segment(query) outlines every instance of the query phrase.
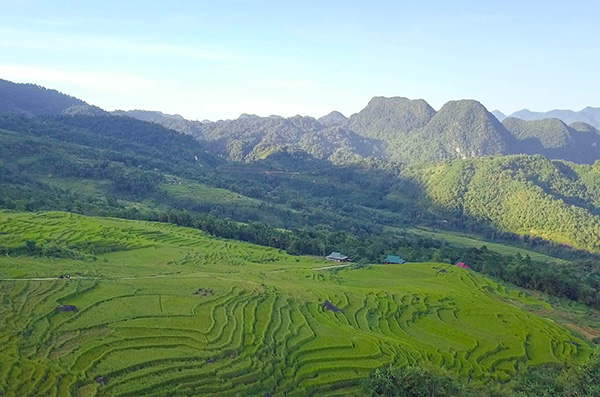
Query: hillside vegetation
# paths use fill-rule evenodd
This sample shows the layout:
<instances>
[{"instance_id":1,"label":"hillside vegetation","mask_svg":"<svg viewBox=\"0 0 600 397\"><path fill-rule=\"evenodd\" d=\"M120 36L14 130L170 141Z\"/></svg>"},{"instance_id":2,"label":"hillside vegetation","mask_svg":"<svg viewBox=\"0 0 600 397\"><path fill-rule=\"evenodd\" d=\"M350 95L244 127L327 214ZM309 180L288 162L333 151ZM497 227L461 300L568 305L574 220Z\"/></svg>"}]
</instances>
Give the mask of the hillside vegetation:
<instances>
[{"instance_id":1,"label":"hillside vegetation","mask_svg":"<svg viewBox=\"0 0 600 397\"><path fill-rule=\"evenodd\" d=\"M422 130L409 138L401 145L404 152L401 158L410 163L421 163L442 160L463 159L507 153L513 150L512 146L514 139L498 120L479 102L470 100L447 102Z\"/></svg>"},{"instance_id":2,"label":"hillside vegetation","mask_svg":"<svg viewBox=\"0 0 600 397\"><path fill-rule=\"evenodd\" d=\"M0 257L1 322L0 327L0 391L7 395L153 395L246 394L295 395L360 394L359 383L373 370L390 363L409 364L429 363L445 368L476 385L507 381L536 364L580 362L592 354L588 344L553 322L520 309L519 305L540 305L551 310L545 303L506 288L467 270L437 263L423 263L330 271L322 258L291 256L274 249L210 237L196 230L158 223L95 218L54 212L36 214L0 213L0 246L21 254ZM59 254L76 250L82 257L74 260ZM71 279L58 279L61 274L69 274Z\"/></svg>"},{"instance_id":3,"label":"hillside vegetation","mask_svg":"<svg viewBox=\"0 0 600 397\"><path fill-rule=\"evenodd\" d=\"M544 155L550 158L558 158L581 163L593 163L600 158L600 135L596 129L590 125L583 123L575 123L570 127L558 119L548 119L527 121L510 117L503 121L504 126L518 139L518 151L523 153Z\"/></svg>"},{"instance_id":4,"label":"hillside vegetation","mask_svg":"<svg viewBox=\"0 0 600 397\"><path fill-rule=\"evenodd\" d=\"M600 162L593 166L579 166L571 163L552 161L540 156L508 156L455 162L429 166L414 172L415 178L421 180L428 195L435 202L450 210L468 217L493 223L500 229L524 235L536 236L584 249L599 252L600 248Z\"/></svg>"}]
</instances>

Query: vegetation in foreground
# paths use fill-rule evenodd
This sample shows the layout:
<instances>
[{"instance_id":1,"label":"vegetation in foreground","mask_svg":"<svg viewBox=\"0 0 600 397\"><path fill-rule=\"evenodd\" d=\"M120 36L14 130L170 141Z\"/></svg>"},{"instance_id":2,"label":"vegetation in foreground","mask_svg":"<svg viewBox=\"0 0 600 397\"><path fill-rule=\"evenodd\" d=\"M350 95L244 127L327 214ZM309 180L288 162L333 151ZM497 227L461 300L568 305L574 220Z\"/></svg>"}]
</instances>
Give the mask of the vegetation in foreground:
<instances>
[{"instance_id":1,"label":"vegetation in foreground","mask_svg":"<svg viewBox=\"0 0 600 397\"><path fill-rule=\"evenodd\" d=\"M363 384L363 390L365 394L373 397L402 396L410 397L451 396L496 396L504 394L498 385L493 385L486 387L466 383L462 381L449 371L429 365L400 367L388 366L375 370ZM521 373L517 376L512 386L512 394L519 396L600 396L600 355L597 350L594 355L584 364L569 368L555 363L539 365Z\"/></svg>"},{"instance_id":2,"label":"vegetation in foreground","mask_svg":"<svg viewBox=\"0 0 600 397\"><path fill-rule=\"evenodd\" d=\"M568 366L585 361L593 351L586 342L554 322L525 311L510 302L552 307L527 295L510 290L475 273L437 262L331 270L321 258L289 255L275 249L210 237L198 230L158 223L98 218L56 212L36 214L0 213L0 245L7 250L25 247L18 254L0 258L0 309L3 320L0 332L0 388L6 395L163 395L167 391L182 395L209 394L362 394L361 381L378 368L388 365L435 365L474 385L497 385L507 393L513 385L511 379L540 364L554 363ZM327 310L323 303L327 300L341 311ZM62 256L61 252L77 252L81 257ZM68 273L69 279L57 278Z\"/></svg>"}]
</instances>

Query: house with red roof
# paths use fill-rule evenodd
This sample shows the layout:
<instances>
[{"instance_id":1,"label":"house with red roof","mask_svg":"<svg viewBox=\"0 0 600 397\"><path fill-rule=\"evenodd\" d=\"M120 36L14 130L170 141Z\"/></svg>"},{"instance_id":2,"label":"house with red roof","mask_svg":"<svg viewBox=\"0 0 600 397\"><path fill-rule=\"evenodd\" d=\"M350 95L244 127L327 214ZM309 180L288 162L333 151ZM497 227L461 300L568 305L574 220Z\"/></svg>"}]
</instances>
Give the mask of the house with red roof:
<instances>
[{"instance_id":1,"label":"house with red roof","mask_svg":"<svg viewBox=\"0 0 600 397\"><path fill-rule=\"evenodd\" d=\"M459 262L455 265L458 267L465 269L470 269L470 267L463 262Z\"/></svg>"}]
</instances>

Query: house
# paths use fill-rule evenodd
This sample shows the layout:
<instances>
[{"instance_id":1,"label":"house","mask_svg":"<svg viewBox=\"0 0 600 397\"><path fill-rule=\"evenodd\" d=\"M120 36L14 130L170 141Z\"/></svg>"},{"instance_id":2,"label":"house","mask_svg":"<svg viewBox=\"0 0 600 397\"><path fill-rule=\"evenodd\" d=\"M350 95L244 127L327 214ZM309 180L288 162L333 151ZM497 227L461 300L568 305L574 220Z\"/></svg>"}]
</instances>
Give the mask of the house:
<instances>
[{"instance_id":1,"label":"house","mask_svg":"<svg viewBox=\"0 0 600 397\"><path fill-rule=\"evenodd\" d=\"M459 262L455 265L458 267L465 269L470 269L470 267L463 262Z\"/></svg>"},{"instance_id":2,"label":"house","mask_svg":"<svg viewBox=\"0 0 600 397\"><path fill-rule=\"evenodd\" d=\"M328 260L338 262L347 262L349 261L349 257L339 252L333 252L325 258Z\"/></svg>"},{"instance_id":3,"label":"house","mask_svg":"<svg viewBox=\"0 0 600 397\"><path fill-rule=\"evenodd\" d=\"M406 262L402 257L395 255L387 255L387 256L383 262L385 264L402 264Z\"/></svg>"}]
</instances>

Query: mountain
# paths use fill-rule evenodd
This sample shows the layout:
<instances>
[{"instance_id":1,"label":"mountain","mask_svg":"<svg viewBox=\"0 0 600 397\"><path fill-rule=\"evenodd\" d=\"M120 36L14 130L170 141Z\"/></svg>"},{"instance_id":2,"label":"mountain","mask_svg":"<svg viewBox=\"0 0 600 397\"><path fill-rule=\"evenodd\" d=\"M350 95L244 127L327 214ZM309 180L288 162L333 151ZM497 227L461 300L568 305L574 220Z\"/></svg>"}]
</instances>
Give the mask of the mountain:
<instances>
[{"instance_id":1,"label":"mountain","mask_svg":"<svg viewBox=\"0 0 600 397\"><path fill-rule=\"evenodd\" d=\"M463 159L477 157L501 154L510 152L514 139L504 127L482 104L473 100L461 100L447 102L421 130L413 134L400 143L402 159L407 162L432 162L443 160Z\"/></svg>"},{"instance_id":2,"label":"mountain","mask_svg":"<svg viewBox=\"0 0 600 397\"><path fill-rule=\"evenodd\" d=\"M520 147L529 153L537 153L541 150L550 149L564 148L574 144L575 139L573 135L575 131L558 118L553 118L538 120L532 120L528 121L513 117L508 117L503 121L503 125L520 141Z\"/></svg>"},{"instance_id":3,"label":"mountain","mask_svg":"<svg viewBox=\"0 0 600 397\"><path fill-rule=\"evenodd\" d=\"M254 115L243 115L235 120L228 120L206 123L197 123L197 130L191 133L210 150L226 159L243 162L258 161L283 150L288 151L303 151L318 159L324 159L329 160L336 164L346 164L359 162L368 157L382 158L384 155L383 144L376 140L361 136L354 132L340 126L327 127L312 117L297 116L286 118L277 116L261 117Z\"/></svg>"},{"instance_id":4,"label":"mountain","mask_svg":"<svg viewBox=\"0 0 600 397\"><path fill-rule=\"evenodd\" d=\"M31 116L45 114L51 115L66 114L92 114L96 115L104 113L99 107L92 106L81 100L52 89L48 89L34 84L22 84L0 79L0 114L22 114Z\"/></svg>"},{"instance_id":5,"label":"mountain","mask_svg":"<svg viewBox=\"0 0 600 397\"><path fill-rule=\"evenodd\" d=\"M582 122L574 122L569 125L569 127L577 131L582 132L600 135L600 131L596 128L589 124Z\"/></svg>"},{"instance_id":6,"label":"mountain","mask_svg":"<svg viewBox=\"0 0 600 397\"><path fill-rule=\"evenodd\" d=\"M346 117L341 113L337 111L332 111L331 113L318 119L319 122L325 126L329 127L334 126L342 125L347 121L347 117Z\"/></svg>"},{"instance_id":7,"label":"mountain","mask_svg":"<svg viewBox=\"0 0 600 397\"><path fill-rule=\"evenodd\" d=\"M507 116L504 113L498 110L495 110L491 112L501 123Z\"/></svg>"},{"instance_id":8,"label":"mountain","mask_svg":"<svg viewBox=\"0 0 600 397\"><path fill-rule=\"evenodd\" d=\"M576 122L582 122L590 124L596 128L600 128L600 107L595 108L593 107L586 107L580 111L562 110L557 109L546 112L535 112L525 109L512 113L509 117L519 118L525 120L538 120L550 118L557 118L568 124Z\"/></svg>"},{"instance_id":9,"label":"mountain","mask_svg":"<svg viewBox=\"0 0 600 397\"><path fill-rule=\"evenodd\" d=\"M516 152L532 154L542 154L550 158L568 160L583 163L593 164L596 160L600 159L600 136L595 128L588 124L579 122L573 124L576 128L567 125L561 120L557 118L528 121L508 116L502 123L518 140Z\"/></svg>"},{"instance_id":10,"label":"mountain","mask_svg":"<svg viewBox=\"0 0 600 397\"><path fill-rule=\"evenodd\" d=\"M435 114L435 110L425 101L421 99L416 100L412 100L402 97L374 97L369 102L365 108L359 112L350 116L346 125L350 129L361 135L389 142L394 142L399 139L414 131L424 127L431 119Z\"/></svg>"}]
</instances>

